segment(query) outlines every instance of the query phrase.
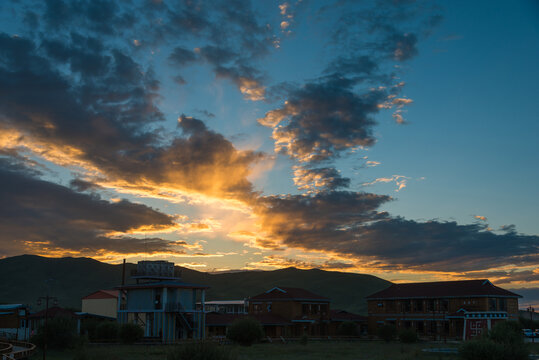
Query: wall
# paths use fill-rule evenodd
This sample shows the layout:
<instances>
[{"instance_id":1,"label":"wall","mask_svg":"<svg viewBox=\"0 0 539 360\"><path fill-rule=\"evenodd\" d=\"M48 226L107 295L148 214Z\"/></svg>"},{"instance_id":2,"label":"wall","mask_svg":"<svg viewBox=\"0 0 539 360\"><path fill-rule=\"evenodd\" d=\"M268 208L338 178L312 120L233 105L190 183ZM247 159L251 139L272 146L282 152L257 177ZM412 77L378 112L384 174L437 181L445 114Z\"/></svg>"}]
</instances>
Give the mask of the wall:
<instances>
[{"instance_id":1,"label":"wall","mask_svg":"<svg viewBox=\"0 0 539 360\"><path fill-rule=\"evenodd\" d=\"M107 298L103 299L82 299L82 312L86 312L92 314L110 317L117 318L117 298Z\"/></svg>"}]
</instances>

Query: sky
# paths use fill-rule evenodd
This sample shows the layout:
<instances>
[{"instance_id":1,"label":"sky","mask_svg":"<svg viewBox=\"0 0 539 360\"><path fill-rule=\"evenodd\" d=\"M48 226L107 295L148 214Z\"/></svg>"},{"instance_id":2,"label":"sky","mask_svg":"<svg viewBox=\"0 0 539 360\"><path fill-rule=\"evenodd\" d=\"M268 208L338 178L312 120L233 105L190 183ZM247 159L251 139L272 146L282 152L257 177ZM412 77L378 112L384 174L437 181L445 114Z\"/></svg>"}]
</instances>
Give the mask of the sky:
<instances>
[{"instance_id":1,"label":"sky","mask_svg":"<svg viewBox=\"0 0 539 360\"><path fill-rule=\"evenodd\" d=\"M23 254L84 257L110 262L162 259L202 271L297 268L367 273L398 282L488 278L497 285L531 294L525 301L539 304L539 191L536 185L539 172L539 118L536 107L539 78L539 4L535 1L354 1L134 0L119 2L80 0L11 1L0 3L0 258Z\"/></svg>"}]
</instances>

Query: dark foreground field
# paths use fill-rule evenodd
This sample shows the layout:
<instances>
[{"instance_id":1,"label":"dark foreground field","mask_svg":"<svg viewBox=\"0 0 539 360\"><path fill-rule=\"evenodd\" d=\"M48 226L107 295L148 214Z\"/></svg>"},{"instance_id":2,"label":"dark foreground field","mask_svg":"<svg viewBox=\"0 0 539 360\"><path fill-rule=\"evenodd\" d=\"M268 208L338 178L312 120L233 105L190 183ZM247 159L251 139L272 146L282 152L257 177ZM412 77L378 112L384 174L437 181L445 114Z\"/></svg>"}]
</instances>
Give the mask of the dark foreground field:
<instances>
[{"instance_id":1,"label":"dark foreground field","mask_svg":"<svg viewBox=\"0 0 539 360\"><path fill-rule=\"evenodd\" d=\"M375 342L311 342L306 345L296 344L259 344L248 347L231 346L236 355L238 360L323 360L331 359L378 360L411 360L415 359L436 360L450 360L460 358L455 354L447 354L425 353L421 349L430 348L455 348L459 346L452 344L424 343L410 344ZM54 360L80 359L99 360L113 360L126 359L133 360L154 359L165 360L167 353L172 350L174 346L120 345L109 345L105 346L89 345L83 352L74 350L58 351L50 350L47 354L47 359ZM539 354L539 344L533 344L532 353ZM35 360L42 359L42 355L39 351L30 359Z\"/></svg>"}]
</instances>

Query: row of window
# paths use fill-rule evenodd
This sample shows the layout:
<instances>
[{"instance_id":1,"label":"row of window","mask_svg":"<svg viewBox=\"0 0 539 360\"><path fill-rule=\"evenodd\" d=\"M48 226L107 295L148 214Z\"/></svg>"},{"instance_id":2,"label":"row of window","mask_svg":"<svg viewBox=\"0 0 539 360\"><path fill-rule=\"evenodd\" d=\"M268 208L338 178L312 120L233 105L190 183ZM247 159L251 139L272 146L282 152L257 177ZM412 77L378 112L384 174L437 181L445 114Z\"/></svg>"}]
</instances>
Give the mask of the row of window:
<instances>
[{"instance_id":1,"label":"row of window","mask_svg":"<svg viewBox=\"0 0 539 360\"><path fill-rule=\"evenodd\" d=\"M429 312L438 311L443 312L449 310L449 299L429 299L427 300L407 300L378 302L377 306L380 308L384 308L388 312ZM507 311L507 299L503 298L488 298L488 311ZM480 306L479 300L473 299L462 299L460 305L462 307L468 310L484 310L479 308Z\"/></svg>"}]
</instances>

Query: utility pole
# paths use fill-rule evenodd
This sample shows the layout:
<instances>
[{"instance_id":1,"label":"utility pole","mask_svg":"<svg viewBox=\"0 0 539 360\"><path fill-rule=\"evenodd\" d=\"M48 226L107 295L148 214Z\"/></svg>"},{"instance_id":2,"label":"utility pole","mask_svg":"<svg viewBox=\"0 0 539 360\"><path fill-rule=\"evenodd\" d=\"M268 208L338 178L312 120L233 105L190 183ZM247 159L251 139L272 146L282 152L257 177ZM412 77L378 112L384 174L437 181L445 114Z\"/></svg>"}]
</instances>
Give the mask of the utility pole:
<instances>
[{"instance_id":1,"label":"utility pole","mask_svg":"<svg viewBox=\"0 0 539 360\"><path fill-rule=\"evenodd\" d=\"M44 329L43 350L43 360L46 360L47 341L48 325L48 317L49 301L52 300L55 307L58 303L58 299L55 297L49 296L49 290L47 285L47 287L46 296L39 297L37 301L37 305L40 306L43 299L44 301L45 299L45 314ZM54 279L49 279L45 282L47 283L53 280Z\"/></svg>"}]
</instances>

